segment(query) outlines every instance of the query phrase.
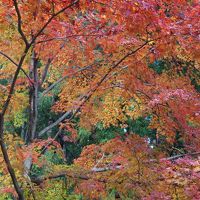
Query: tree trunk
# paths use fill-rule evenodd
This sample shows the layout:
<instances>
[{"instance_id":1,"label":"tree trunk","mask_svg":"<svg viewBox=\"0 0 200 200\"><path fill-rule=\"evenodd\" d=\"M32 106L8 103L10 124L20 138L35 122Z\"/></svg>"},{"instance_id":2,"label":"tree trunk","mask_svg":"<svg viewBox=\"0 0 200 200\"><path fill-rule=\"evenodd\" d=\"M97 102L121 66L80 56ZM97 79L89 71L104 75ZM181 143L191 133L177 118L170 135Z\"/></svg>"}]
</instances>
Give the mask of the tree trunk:
<instances>
[{"instance_id":1,"label":"tree trunk","mask_svg":"<svg viewBox=\"0 0 200 200\"><path fill-rule=\"evenodd\" d=\"M30 143L33 139L37 138L36 128L37 128L38 109L38 92L39 84L37 64L38 64L38 60L36 59L35 52L33 51L31 60L30 73L29 75L30 77L33 81L34 82L32 86L30 86L29 93L29 115L28 128L25 141L27 142L25 143Z\"/></svg>"},{"instance_id":2,"label":"tree trunk","mask_svg":"<svg viewBox=\"0 0 200 200\"><path fill-rule=\"evenodd\" d=\"M4 125L4 118L2 114L0 114L0 143L1 149L5 163L8 171L10 175L15 189L18 195L18 199L20 200L24 200L23 192L20 187L18 183L17 178L16 178L14 170L11 165L8 155L3 135L4 135L4 131L3 127Z\"/></svg>"}]
</instances>

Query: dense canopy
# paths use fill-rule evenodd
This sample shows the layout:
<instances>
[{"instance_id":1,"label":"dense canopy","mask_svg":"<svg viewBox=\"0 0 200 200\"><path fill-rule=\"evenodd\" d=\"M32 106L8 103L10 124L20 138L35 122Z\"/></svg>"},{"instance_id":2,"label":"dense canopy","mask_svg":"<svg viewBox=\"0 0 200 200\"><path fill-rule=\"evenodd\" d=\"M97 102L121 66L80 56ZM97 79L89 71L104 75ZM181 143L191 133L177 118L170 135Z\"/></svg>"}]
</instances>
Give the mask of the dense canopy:
<instances>
[{"instance_id":1,"label":"dense canopy","mask_svg":"<svg viewBox=\"0 0 200 200\"><path fill-rule=\"evenodd\" d=\"M0 0L0 167L0 199L38 200L87 199L102 200L106 199L179 200L200 200L200 107L200 4L199 0L11 0Z\"/></svg>"}]
</instances>

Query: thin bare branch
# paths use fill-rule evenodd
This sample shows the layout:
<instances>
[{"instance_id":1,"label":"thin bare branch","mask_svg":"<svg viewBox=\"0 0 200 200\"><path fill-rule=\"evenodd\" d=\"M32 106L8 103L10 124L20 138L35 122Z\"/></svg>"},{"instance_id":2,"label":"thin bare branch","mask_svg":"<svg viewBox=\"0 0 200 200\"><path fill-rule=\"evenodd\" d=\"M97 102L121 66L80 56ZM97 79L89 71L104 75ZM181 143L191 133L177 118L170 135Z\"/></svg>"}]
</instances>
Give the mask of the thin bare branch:
<instances>
[{"instance_id":1,"label":"thin bare branch","mask_svg":"<svg viewBox=\"0 0 200 200\"><path fill-rule=\"evenodd\" d=\"M0 54L5 57L12 63L16 66L18 66L18 65L12 58L1 51L0 50Z\"/></svg>"},{"instance_id":2,"label":"thin bare branch","mask_svg":"<svg viewBox=\"0 0 200 200\"><path fill-rule=\"evenodd\" d=\"M77 37L100 37L103 35L93 34L85 34L87 35L81 34L74 34L76 35L71 35L64 37L56 37L50 38L43 40L41 40L35 43L38 44L48 42L56 40L54 41L63 41L64 39L64 41L70 38Z\"/></svg>"},{"instance_id":3,"label":"thin bare branch","mask_svg":"<svg viewBox=\"0 0 200 200\"><path fill-rule=\"evenodd\" d=\"M3 106L2 111L3 112L1 112L3 116L4 116L10 102L13 92L14 92L15 84L17 80L18 75L20 71L25 58L27 53L28 53L29 48L25 48L24 52L20 60L17 68L14 75L11 85L9 93L7 98Z\"/></svg>"},{"instance_id":4,"label":"thin bare branch","mask_svg":"<svg viewBox=\"0 0 200 200\"><path fill-rule=\"evenodd\" d=\"M27 48L29 45L28 41L22 29L22 23L21 14L19 9L17 0L13 0L14 6L17 14L18 20L18 31L20 34Z\"/></svg>"},{"instance_id":5,"label":"thin bare branch","mask_svg":"<svg viewBox=\"0 0 200 200\"><path fill-rule=\"evenodd\" d=\"M18 67L18 65L11 57L0 51L0 54L6 58L17 67ZM23 68L20 69L28 79L31 84L32 82L30 78L26 72Z\"/></svg>"}]
</instances>

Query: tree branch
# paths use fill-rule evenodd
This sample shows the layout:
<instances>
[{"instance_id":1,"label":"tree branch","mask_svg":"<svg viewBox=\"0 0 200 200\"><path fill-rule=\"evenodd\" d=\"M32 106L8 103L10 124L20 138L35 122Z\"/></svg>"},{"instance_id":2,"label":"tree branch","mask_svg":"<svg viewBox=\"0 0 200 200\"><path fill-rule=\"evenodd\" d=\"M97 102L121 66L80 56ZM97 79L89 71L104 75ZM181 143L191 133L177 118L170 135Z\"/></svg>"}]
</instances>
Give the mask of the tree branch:
<instances>
[{"instance_id":1,"label":"tree branch","mask_svg":"<svg viewBox=\"0 0 200 200\"><path fill-rule=\"evenodd\" d=\"M52 175L45 177L41 177L31 178L31 182L39 185L40 184L45 181L48 180L59 178L65 177L66 176L74 179L75 178L76 178L84 180L90 180L88 179L92 178L87 175L73 174L67 171L63 171L65 172L60 172L54 175Z\"/></svg>"},{"instance_id":2,"label":"tree branch","mask_svg":"<svg viewBox=\"0 0 200 200\"><path fill-rule=\"evenodd\" d=\"M4 123L4 116L11 100L11 98L13 94L17 78L22 66L22 65L30 47L27 46L25 49L23 54L20 60L14 75L9 92L6 100L4 104L3 105L2 110L0 114L0 144L3 155L4 160L6 164L8 172L9 172L11 178L15 189L18 195L19 199L20 200L24 200L23 192L20 187L18 182L13 168L10 162L6 146L4 140L4 131L3 127Z\"/></svg>"},{"instance_id":3,"label":"tree branch","mask_svg":"<svg viewBox=\"0 0 200 200\"><path fill-rule=\"evenodd\" d=\"M48 20L38 32L37 34L36 32L36 34L33 38L30 44L33 44L38 37L39 36L41 35L44 30L51 22L54 18L63 12L67 9L71 7L80 1L78 0L76 0L69 5L65 7L56 13L51 16Z\"/></svg>"},{"instance_id":4,"label":"tree branch","mask_svg":"<svg viewBox=\"0 0 200 200\"><path fill-rule=\"evenodd\" d=\"M48 126L38 133L38 136L41 137L48 131L52 129L52 128L56 126L66 118L69 116L71 116L72 112L73 111L69 111L64 114L57 120L53 123Z\"/></svg>"},{"instance_id":5,"label":"tree branch","mask_svg":"<svg viewBox=\"0 0 200 200\"><path fill-rule=\"evenodd\" d=\"M41 40L35 43L38 44L48 42L56 40L59 41L63 41L64 39L64 41L69 38L78 37L100 37L103 35L93 34L85 34L87 35L81 34L74 34L76 35L71 35L64 37L57 37L49 38L45 40Z\"/></svg>"},{"instance_id":6,"label":"tree branch","mask_svg":"<svg viewBox=\"0 0 200 200\"><path fill-rule=\"evenodd\" d=\"M12 63L16 66L18 66L18 64L10 57L1 51L0 50L0 54L5 57Z\"/></svg>"},{"instance_id":7,"label":"tree branch","mask_svg":"<svg viewBox=\"0 0 200 200\"><path fill-rule=\"evenodd\" d=\"M24 36L24 32L22 30L22 21L20 12L18 6L17 0L13 0L14 6L17 14L18 20L18 31L20 34L27 48L29 45L29 44L25 35Z\"/></svg>"},{"instance_id":8,"label":"tree branch","mask_svg":"<svg viewBox=\"0 0 200 200\"><path fill-rule=\"evenodd\" d=\"M93 67L96 63L93 63L80 69L75 72L70 73L66 75L63 77L62 77L55 82L51 85L44 91L43 92L41 96L44 96L45 95L57 85L63 81L67 78L76 74L80 72L88 69ZM111 55L111 54L106 58L107 60ZM100 62L102 62L101 60Z\"/></svg>"},{"instance_id":9,"label":"tree branch","mask_svg":"<svg viewBox=\"0 0 200 200\"><path fill-rule=\"evenodd\" d=\"M10 102L12 95L14 91L15 84L19 73L21 69L22 65L30 47L26 47L28 48L25 48L24 52L20 60L16 70L11 84L9 93L7 98L3 106L2 111L3 112L1 112L3 116L4 116Z\"/></svg>"},{"instance_id":10,"label":"tree branch","mask_svg":"<svg viewBox=\"0 0 200 200\"><path fill-rule=\"evenodd\" d=\"M67 78L76 74L80 72L89 69L87 68L91 68L91 66L87 66L83 68L82 68L79 70L78 70L75 72L70 73L62 77L55 82L51 85L44 91L43 90L42 96L46 95L49 91L50 91L57 85L63 81Z\"/></svg>"},{"instance_id":11,"label":"tree branch","mask_svg":"<svg viewBox=\"0 0 200 200\"><path fill-rule=\"evenodd\" d=\"M59 129L58 131L52 140L53 141L51 141L46 145L44 146L40 153L41 156L51 144L55 141L62 131L62 129Z\"/></svg>"},{"instance_id":12,"label":"tree branch","mask_svg":"<svg viewBox=\"0 0 200 200\"><path fill-rule=\"evenodd\" d=\"M166 161L169 160L167 161L173 160L187 156L195 156L200 155L200 152L194 152L192 153L183 154L172 156L173 157L163 158L159 160L162 161Z\"/></svg>"},{"instance_id":13,"label":"tree branch","mask_svg":"<svg viewBox=\"0 0 200 200\"><path fill-rule=\"evenodd\" d=\"M53 60L49 58L45 66L42 76L40 85L42 85L44 82L46 78L48 70L52 61Z\"/></svg>"},{"instance_id":14,"label":"tree branch","mask_svg":"<svg viewBox=\"0 0 200 200\"><path fill-rule=\"evenodd\" d=\"M3 132L4 132L3 128L4 122L4 117L2 113L0 113L0 143L1 149L5 163L6 163L6 166L11 178L15 189L18 195L19 199L20 200L24 200L23 193L23 192L20 187L17 180L15 173L13 169L10 161L9 158L7 151L7 149L6 145L4 141Z\"/></svg>"},{"instance_id":15,"label":"tree branch","mask_svg":"<svg viewBox=\"0 0 200 200\"><path fill-rule=\"evenodd\" d=\"M116 165L118 166L110 167L102 167L96 168L98 167L94 167L90 170L93 172L103 172L111 170L122 169L122 166L120 165Z\"/></svg>"},{"instance_id":16,"label":"tree branch","mask_svg":"<svg viewBox=\"0 0 200 200\"><path fill-rule=\"evenodd\" d=\"M51 124L47 127L43 129L43 130L38 133L39 137L41 137L48 131L59 124L61 122L67 117L70 116L70 117L71 118L67 120L71 120L78 112L85 103L93 94L104 81L113 70L114 69L119 65L128 57L132 55L144 47L150 41L147 41L139 47L134 50L133 50L128 53L112 66L108 71L101 79L96 85L93 89L92 89L85 95L84 96L83 100L80 104L75 110L66 112L66 113L61 116L58 120ZM69 115L73 115L71 116Z\"/></svg>"},{"instance_id":17,"label":"tree branch","mask_svg":"<svg viewBox=\"0 0 200 200\"><path fill-rule=\"evenodd\" d=\"M189 153L177 155L170 157L164 158L158 159L160 160L154 159L152 159L147 162L151 162L166 161L170 161L175 160L179 158L181 158L187 156L196 156L200 155L200 152L192 152L194 153Z\"/></svg>"},{"instance_id":18,"label":"tree branch","mask_svg":"<svg viewBox=\"0 0 200 200\"><path fill-rule=\"evenodd\" d=\"M18 67L18 64L10 57L4 53L0 51L0 54L5 57L12 63L17 67ZM29 81L31 85L32 83L32 81L29 76L23 68L21 66L21 69L20 69L24 74L27 78Z\"/></svg>"},{"instance_id":19,"label":"tree branch","mask_svg":"<svg viewBox=\"0 0 200 200\"><path fill-rule=\"evenodd\" d=\"M41 177L31 178L31 182L38 184L40 184L45 181L50 179L54 179L67 176L72 178L76 178L84 180L95 179L89 175L91 174L101 172L103 172L111 170L118 170L122 169L122 166L120 165L117 166L113 167L106 167L96 168L96 167L91 169L91 170L86 172L87 174L88 175L83 175L75 173L76 174L73 174L69 171L63 171L56 174L45 177ZM161 160L173 160L177 159L181 157L188 156L188 155L193 156L200 155L200 152L193 152L195 153L190 153L186 154L178 155L171 157L160 159ZM106 180L104 179L97 179L97 181L106 183ZM155 162L157 161L156 159L152 159L147 162Z\"/></svg>"},{"instance_id":20,"label":"tree branch","mask_svg":"<svg viewBox=\"0 0 200 200\"><path fill-rule=\"evenodd\" d=\"M4 104L1 112L4 117L4 115L10 102L14 89L17 78L20 70L21 70L22 66L22 65L27 54L30 48L37 38L51 22L54 18L55 17L66 10L67 9L71 7L76 4L79 0L74 1L74 2L67 6L62 9L56 13L52 15L46 23L40 30L33 38L30 44L28 43L26 38L22 30L21 25L22 25L21 16L18 6L18 5L16 0L13 0L15 8L17 13L18 19L18 30L21 35L23 39L26 44L26 49L25 47L24 53L23 53L18 65L17 64L17 69L13 78L13 79L8 96Z\"/></svg>"}]
</instances>

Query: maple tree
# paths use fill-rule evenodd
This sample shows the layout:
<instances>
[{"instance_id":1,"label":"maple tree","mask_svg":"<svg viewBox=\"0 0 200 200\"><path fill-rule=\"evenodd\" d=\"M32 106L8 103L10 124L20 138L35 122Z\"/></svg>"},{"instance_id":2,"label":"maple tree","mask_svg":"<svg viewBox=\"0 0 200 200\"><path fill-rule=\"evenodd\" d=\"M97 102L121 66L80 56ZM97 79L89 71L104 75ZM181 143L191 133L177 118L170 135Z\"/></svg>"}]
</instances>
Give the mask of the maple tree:
<instances>
[{"instance_id":1,"label":"maple tree","mask_svg":"<svg viewBox=\"0 0 200 200\"><path fill-rule=\"evenodd\" d=\"M200 56L199 29L200 23L198 19L200 7L199 0L188 1L184 0L132 0L128 1L122 0L74 0L48 0L42 1L28 0L24 1L10 0L0 1L0 19L1 23L0 44L0 99L0 143L2 152L0 155L2 179L1 192L14 198L23 199L51 198L63 196L74 199L83 197L91 199L111 198L152 199L199 199L199 135L200 130L199 95L199 61ZM72 165L63 164L68 156L66 149L70 147L78 149L80 155ZM68 183L65 187L67 192L73 187L73 194L67 193L61 189L62 177L67 177ZM103 141L98 141L98 129L102 132L100 137L107 133ZM54 185L58 191L58 196L53 191Z\"/></svg>"}]
</instances>

